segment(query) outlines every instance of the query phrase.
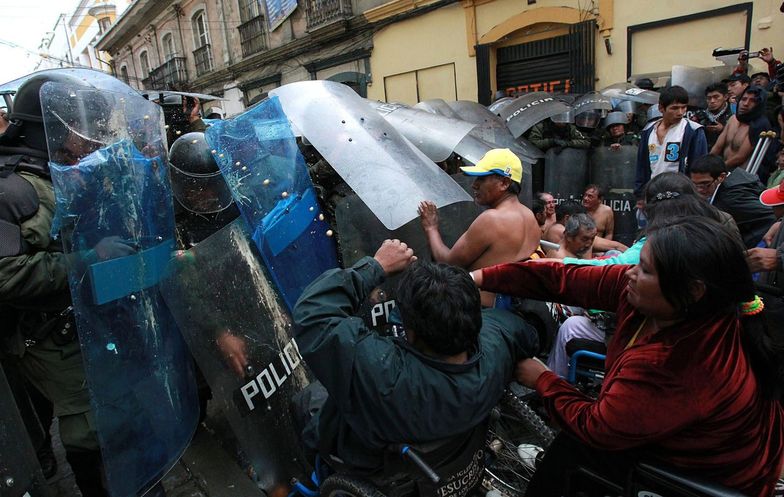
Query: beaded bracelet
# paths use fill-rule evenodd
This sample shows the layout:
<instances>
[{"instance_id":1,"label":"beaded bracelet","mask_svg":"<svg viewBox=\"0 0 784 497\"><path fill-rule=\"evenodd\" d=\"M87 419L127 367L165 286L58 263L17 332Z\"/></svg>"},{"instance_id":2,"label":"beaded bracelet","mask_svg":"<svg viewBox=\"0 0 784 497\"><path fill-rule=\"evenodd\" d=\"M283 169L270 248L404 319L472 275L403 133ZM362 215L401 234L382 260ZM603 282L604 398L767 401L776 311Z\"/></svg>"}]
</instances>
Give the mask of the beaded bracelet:
<instances>
[{"instance_id":1,"label":"beaded bracelet","mask_svg":"<svg viewBox=\"0 0 784 497\"><path fill-rule=\"evenodd\" d=\"M758 314L764 310L764 304L761 298L757 295L755 295L755 298L751 301L740 304L740 313L744 316L750 316Z\"/></svg>"}]
</instances>

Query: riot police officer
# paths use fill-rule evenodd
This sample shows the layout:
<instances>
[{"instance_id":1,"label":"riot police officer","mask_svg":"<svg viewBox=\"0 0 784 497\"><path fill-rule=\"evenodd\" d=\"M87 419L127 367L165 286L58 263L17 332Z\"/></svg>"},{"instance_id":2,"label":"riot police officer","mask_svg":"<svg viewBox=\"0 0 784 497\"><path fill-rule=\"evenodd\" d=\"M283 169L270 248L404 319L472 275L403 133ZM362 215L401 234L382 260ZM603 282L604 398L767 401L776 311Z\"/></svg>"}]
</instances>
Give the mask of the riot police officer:
<instances>
[{"instance_id":1,"label":"riot police officer","mask_svg":"<svg viewBox=\"0 0 784 497\"><path fill-rule=\"evenodd\" d=\"M77 484L85 497L108 495L102 481L102 461L92 416L79 343L77 339L67 279L67 261L60 242L50 236L55 208L55 198L47 161L47 145L42 118L39 90L43 84L50 81L83 84L80 80L64 72L47 71L29 78L18 90L0 151L2 170L0 174L0 229L0 303L14 309L18 317L12 334L4 343L5 354L14 358L14 362L25 378L53 404L68 462L73 470Z\"/></svg>"}]
</instances>

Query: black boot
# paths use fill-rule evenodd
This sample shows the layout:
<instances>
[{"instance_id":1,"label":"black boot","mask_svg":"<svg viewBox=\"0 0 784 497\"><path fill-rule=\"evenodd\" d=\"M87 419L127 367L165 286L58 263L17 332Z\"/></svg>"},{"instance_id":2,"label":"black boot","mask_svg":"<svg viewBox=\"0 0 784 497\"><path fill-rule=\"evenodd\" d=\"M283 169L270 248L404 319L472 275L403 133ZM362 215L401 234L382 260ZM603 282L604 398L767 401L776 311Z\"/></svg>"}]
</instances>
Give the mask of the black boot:
<instances>
[{"instance_id":1,"label":"black boot","mask_svg":"<svg viewBox=\"0 0 784 497\"><path fill-rule=\"evenodd\" d=\"M73 471L77 485L82 493L83 497L108 497L108 493L104 485L103 474L103 466L100 451L67 451L66 458Z\"/></svg>"}]
</instances>

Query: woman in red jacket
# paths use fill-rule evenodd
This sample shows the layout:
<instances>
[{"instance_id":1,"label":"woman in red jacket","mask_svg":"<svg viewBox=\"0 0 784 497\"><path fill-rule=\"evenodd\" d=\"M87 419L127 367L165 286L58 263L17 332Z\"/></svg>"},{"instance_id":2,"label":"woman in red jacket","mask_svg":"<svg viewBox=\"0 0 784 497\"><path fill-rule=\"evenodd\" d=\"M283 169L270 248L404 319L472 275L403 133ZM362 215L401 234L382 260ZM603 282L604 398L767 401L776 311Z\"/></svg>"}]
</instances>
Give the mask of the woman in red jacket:
<instances>
[{"instance_id":1,"label":"woman in red jacket","mask_svg":"<svg viewBox=\"0 0 784 497\"><path fill-rule=\"evenodd\" d=\"M771 496L784 458L784 418L780 400L784 377L784 354L773 343L758 312L762 306L756 298L741 241L726 228L707 218L690 218L666 225L650 234L637 266L589 267L547 263L516 263L500 265L471 273L478 285L484 290L617 312L618 326L608 348L605 379L598 399L588 398L533 358L518 364L517 380L538 390L548 410L563 431L549 449L530 484L527 495L535 497L563 496L565 475L579 465L622 483L628 470L640 459L657 461L691 474L729 486L752 496Z\"/></svg>"}]
</instances>

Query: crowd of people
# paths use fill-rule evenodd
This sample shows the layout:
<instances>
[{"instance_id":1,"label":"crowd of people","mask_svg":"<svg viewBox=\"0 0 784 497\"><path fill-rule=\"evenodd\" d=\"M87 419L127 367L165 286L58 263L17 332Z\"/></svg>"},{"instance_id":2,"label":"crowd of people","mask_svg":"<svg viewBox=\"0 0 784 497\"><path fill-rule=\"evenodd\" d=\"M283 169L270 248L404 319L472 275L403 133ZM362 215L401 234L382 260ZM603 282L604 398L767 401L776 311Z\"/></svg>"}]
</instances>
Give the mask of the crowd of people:
<instances>
[{"instance_id":1,"label":"crowd of people","mask_svg":"<svg viewBox=\"0 0 784 497\"><path fill-rule=\"evenodd\" d=\"M561 496L567 473L583 465L618 481L639 461L658 461L756 496L770 496L784 461L784 413L780 404L784 374L784 354L775 317L784 307L784 230L779 229L784 211L784 110L784 68L769 49L760 52L770 71L748 75L745 59L726 81L705 87L706 108L689 108L690 95L678 85L659 89L659 103L647 107L620 100L598 128L577 117L555 117L535 125L526 137L541 149L638 147L635 168L639 235L630 246L617 241L614 212L605 203L605 185L586 184L580 202L560 202L549 192L538 193L530 209L518 200L524 182L522 161L509 149L492 149L477 164L460 168L471 178L475 203L485 208L451 247L442 239L437 205L425 198L417 208L430 254L414 254L405 241L391 240L350 268L330 270L306 288L292 313L301 354L320 383L322 404L314 408L306 425L312 449L341 469L375 477L401 468L388 459L388 447L394 443L441 441L435 451L466 488L480 482L474 465L480 456L489 414L512 378L538 392L560 434L545 454L528 489L528 496ZM0 303L14 313L16 361L31 386L55 406L68 459L84 495L105 495L100 454L76 338L57 343L50 335L55 330L76 328L68 297L66 256L51 235L55 197L46 169L48 153L38 100L24 113L21 104L12 115L12 133L3 135L3 146L22 147L29 156L18 174L32 186L19 189L26 211L13 211L15 219L0 226L12 241L0 253ZM563 379L568 357L565 345L575 337L606 343L606 375L597 399L590 398ZM375 335L356 315L361 304L386 277L402 272L397 297L405 340ZM514 313L514 297L552 302L561 324L545 364L536 358L538 333ZM592 309L616 313L616 327L609 331L592 320ZM49 304L31 311L28 300L43 296ZM453 484L452 490L435 490L438 495L463 495ZM753 157L767 139L769 153ZM70 378L60 374L58 368L69 368ZM760 138L771 129L776 138Z\"/></svg>"}]
</instances>

